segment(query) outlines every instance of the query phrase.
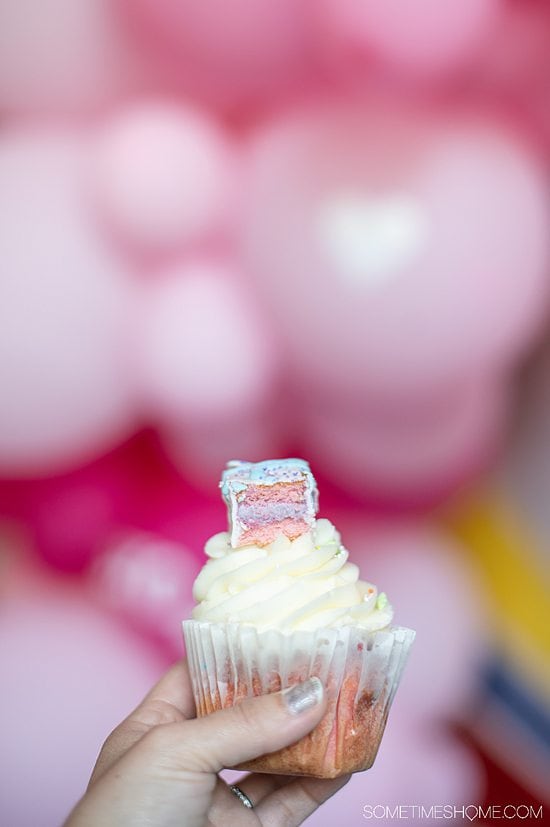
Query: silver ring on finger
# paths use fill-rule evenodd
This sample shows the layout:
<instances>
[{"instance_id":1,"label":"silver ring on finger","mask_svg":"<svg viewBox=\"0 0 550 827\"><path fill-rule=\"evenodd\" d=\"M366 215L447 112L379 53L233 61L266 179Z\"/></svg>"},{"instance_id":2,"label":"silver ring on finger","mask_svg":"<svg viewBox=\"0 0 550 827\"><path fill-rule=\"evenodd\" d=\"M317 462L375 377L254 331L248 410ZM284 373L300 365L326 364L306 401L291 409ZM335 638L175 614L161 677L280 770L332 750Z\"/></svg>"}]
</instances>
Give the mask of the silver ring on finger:
<instances>
[{"instance_id":1,"label":"silver ring on finger","mask_svg":"<svg viewBox=\"0 0 550 827\"><path fill-rule=\"evenodd\" d=\"M253 804L248 796L236 785L231 785L230 789L233 793L241 802L245 807L249 809L253 809Z\"/></svg>"}]
</instances>

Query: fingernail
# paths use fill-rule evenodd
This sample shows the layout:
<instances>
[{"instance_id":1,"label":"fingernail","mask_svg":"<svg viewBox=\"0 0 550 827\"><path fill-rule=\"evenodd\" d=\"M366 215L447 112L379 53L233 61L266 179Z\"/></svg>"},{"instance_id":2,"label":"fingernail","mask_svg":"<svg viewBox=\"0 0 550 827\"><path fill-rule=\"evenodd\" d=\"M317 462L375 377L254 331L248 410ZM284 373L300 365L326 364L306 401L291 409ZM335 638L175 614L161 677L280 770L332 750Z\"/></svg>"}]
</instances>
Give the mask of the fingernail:
<instances>
[{"instance_id":1,"label":"fingernail","mask_svg":"<svg viewBox=\"0 0 550 827\"><path fill-rule=\"evenodd\" d=\"M323 686L318 677L312 677L305 681L294 685L283 692L282 696L289 712L293 715L297 715L306 711L319 704L323 697Z\"/></svg>"}]
</instances>

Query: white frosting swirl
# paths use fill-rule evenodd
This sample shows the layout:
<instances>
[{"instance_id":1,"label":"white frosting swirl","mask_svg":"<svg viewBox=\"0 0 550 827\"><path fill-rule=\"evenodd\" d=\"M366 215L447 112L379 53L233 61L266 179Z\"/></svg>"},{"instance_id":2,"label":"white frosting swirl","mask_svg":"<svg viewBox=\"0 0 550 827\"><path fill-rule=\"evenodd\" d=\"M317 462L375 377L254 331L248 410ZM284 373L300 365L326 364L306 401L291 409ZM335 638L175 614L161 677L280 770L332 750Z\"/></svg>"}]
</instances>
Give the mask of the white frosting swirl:
<instances>
[{"instance_id":1,"label":"white frosting swirl","mask_svg":"<svg viewBox=\"0 0 550 827\"><path fill-rule=\"evenodd\" d=\"M214 622L236 622L254 626L260 630L275 628L288 632L347 626L356 626L372 631L386 628L392 622L393 610L384 594L379 594L373 584L360 580L358 566L348 562L348 551L341 545L339 533L329 520L319 519L312 530L293 541L282 535L266 547L249 546L232 549L228 532L217 533L206 543L205 552L209 559L194 582L193 595L198 604L192 612L193 619Z\"/></svg>"}]
</instances>

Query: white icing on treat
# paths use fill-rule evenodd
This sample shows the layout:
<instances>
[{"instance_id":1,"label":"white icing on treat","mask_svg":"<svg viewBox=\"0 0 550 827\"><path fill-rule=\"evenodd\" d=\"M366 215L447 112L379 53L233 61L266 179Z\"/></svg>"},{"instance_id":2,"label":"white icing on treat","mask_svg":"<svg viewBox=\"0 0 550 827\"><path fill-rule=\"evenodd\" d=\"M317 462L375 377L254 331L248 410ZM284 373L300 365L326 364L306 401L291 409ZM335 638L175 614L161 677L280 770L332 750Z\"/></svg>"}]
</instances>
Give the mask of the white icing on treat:
<instances>
[{"instance_id":1,"label":"white icing on treat","mask_svg":"<svg viewBox=\"0 0 550 827\"><path fill-rule=\"evenodd\" d=\"M229 533L218 533L206 543L205 551L209 559L195 581L193 595L198 604L193 611L193 619L214 622L237 622L250 625L262 630L272 628L288 631L355 626L371 631L383 629L389 626L393 617L393 610L384 594L379 594L373 584L360 580L358 567L348 561L348 552L341 544L339 533L329 520L319 519L311 530L292 541L282 534L267 546L250 545L232 548Z\"/></svg>"}]
</instances>

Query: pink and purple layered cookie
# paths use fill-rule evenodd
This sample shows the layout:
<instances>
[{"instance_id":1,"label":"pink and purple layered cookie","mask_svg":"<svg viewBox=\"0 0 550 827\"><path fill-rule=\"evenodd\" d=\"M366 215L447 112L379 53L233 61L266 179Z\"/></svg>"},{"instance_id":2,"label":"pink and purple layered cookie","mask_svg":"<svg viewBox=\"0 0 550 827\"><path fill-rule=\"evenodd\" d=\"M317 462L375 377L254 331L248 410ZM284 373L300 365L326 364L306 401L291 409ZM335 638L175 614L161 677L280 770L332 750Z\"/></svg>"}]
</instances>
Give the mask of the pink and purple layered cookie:
<instances>
[{"instance_id":1,"label":"pink and purple layered cookie","mask_svg":"<svg viewBox=\"0 0 550 827\"><path fill-rule=\"evenodd\" d=\"M310 530L314 524L318 506L317 487L308 463L300 459L289 458L263 461L254 463L231 460L224 471L220 485L228 511L231 545L235 548L245 545L267 546L281 534L293 540Z\"/></svg>"}]
</instances>

